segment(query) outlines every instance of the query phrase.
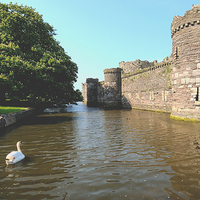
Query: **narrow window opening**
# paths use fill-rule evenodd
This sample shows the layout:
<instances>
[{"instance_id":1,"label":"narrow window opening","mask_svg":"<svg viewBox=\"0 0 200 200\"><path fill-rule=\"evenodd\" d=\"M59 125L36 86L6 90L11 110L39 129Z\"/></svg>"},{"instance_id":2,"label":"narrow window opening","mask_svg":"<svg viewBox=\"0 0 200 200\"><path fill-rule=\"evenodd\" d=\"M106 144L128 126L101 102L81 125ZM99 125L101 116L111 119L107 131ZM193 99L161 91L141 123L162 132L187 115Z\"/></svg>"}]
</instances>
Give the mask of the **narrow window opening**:
<instances>
[{"instance_id":1,"label":"narrow window opening","mask_svg":"<svg viewBox=\"0 0 200 200\"><path fill-rule=\"evenodd\" d=\"M175 56L177 60L179 57L179 47L176 47L176 53Z\"/></svg>"},{"instance_id":2,"label":"narrow window opening","mask_svg":"<svg viewBox=\"0 0 200 200\"><path fill-rule=\"evenodd\" d=\"M175 60L179 58L179 47L175 47L174 54L174 58Z\"/></svg>"},{"instance_id":3,"label":"narrow window opening","mask_svg":"<svg viewBox=\"0 0 200 200\"><path fill-rule=\"evenodd\" d=\"M200 100L199 91L199 87L197 87L197 90L196 101L199 101Z\"/></svg>"}]
</instances>

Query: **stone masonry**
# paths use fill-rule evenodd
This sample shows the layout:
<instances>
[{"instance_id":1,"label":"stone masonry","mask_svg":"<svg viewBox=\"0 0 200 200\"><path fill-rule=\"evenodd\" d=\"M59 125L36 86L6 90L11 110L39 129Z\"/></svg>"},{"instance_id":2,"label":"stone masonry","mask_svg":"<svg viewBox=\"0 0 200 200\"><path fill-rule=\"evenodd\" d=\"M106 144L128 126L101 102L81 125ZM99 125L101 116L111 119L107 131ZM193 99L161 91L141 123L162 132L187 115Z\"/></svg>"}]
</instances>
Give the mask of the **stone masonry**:
<instances>
[{"instance_id":1,"label":"stone masonry","mask_svg":"<svg viewBox=\"0 0 200 200\"><path fill-rule=\"evenodd\" d=\"M171 57L166 57L162 62L158 63L156 60L152 62L139 60L127 62L123 61L119 63L119 68L113 68L104 70L105 81L98 82L98 79L88 79L82 86L84 101L86 104L90 101L96 102L96 104L105 106L106 107L116 107L133 108L166 112L171 113L171 118L178 118L186 120L200 120L200 4L198 5L192 6L191 10L187 11L183 17L175 16L171 25L172 51Z\"/></svg>"},{"instance_id":2,"label":"stone masonry","mask_svg":"<svg viewBox=\"0 0 200 200\"><path fill-rule=\"evenodd\" d=\"M154 65L150 65L150 66L142 69L142 71L140 67L134 71L130 71L130 66L125 63L123 66L123 71L129 71L128 73L122 73L122 107L135 108L139 109L152 110L167 112L171 112L172 95L171 74L171 62L169 58L167 58L160 63L154 62Z\"/></svg>"},{"instance_id":3,"label":"stone masonry","mask_svg":"<svg viewBox=\"0 0 200 200\"><path fill-rule=\"evenodd\" d=\"M173 57L172 70L172 89L173 87L172 111L171 115L175 117L187 118L194 119L200 119L200 101L199 97L200 77L200 3L199 5L193 6L191 10L187 11L183 17L175 16L171 25L171 35L173 42L173 46L172 53Z\"/></svg>"},{"instance_id":4,"label":"stone masonry","mask_svg":"<svg viewBox=\"0 0 200 200\"><path fill-rule=\"evenodd\" d=\"M85 82L82 86L82 96L83 94L85 104L89 105L90 106L95 106L97 102L97 88L99 83L99 79L88 78L87 80L86 78L86 84Z\"/></svg>"},{"instance_id":5,"label":"stone masonry","mask_svg":"<svg viewBox=\"0 0 200 200\"><path fill-rule=\"evenodd\" d=\"M5 114L1 114L0 119L0 129L11 125L16 123L22 119L29 116L30 115L34 114L35 112L34 108L27 108L26 110L17 112L18 113Z\"/></svg>"},{"instance_id":6,"label":"stone masonry","mask_svg":"<svg viewBox=\"0 0 200 200\"><path fill-rule=\"evenodd\" d=\"M110 69L106 69L104 70L104 74L105 80L102 82L98 82L98 79L94 79L90 78L86 80L86 83L82 84L82 94L84 98L84 103L90 106L103 106L106 108L114 108L121 107L121 69L119 68L112 68Z\"/></svg>"}]
</instances>

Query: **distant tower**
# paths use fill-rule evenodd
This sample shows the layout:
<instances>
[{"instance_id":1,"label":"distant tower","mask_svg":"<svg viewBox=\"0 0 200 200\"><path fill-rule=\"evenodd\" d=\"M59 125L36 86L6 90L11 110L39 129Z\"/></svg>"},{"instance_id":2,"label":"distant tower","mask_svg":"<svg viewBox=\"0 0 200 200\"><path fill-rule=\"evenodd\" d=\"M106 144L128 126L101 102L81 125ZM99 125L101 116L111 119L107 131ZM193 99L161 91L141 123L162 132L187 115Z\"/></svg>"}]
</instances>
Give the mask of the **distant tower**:
<instances>
[{"instance_id":1,"label":"distant tower","mask_svg":"<svg viewBox=\"0 0 200 200\"><path fill-rule=\"evenodd\" d=\"M121 70L123 69L117 68L112 68L108 69L105 69L104 72L104 107L109 108L120 108L121 106Z\"/></svg>"},{"instance_id":2,"label":"distant tower","mask_svg":"<svg viewBox=\"0 0 200 200\"><path fill-rule=\"evenodd\" d=\"M86 79L86 83L82 84L82 93L84 100L83 99L84 104L85 104L89 106L96 106L97 104L97 93L98 81L99 81L98 79L88 78Z\"/></svg>"},{"instance_id":3,"label":"distant tower","mask_svg":"<svg viewBox=\"0 0 200 200\"><path fill-rule=\"evenodd\" d=\"M200 4L193 6L191 10L187 11L183 17L175 16L171 25L171 36L173 41L172 48L173 60L172 65L173 69L172 74L172 89L173 95L172 106L172 110L171 117L190 118L200 120L200 101L199 97L200 77Z\"/></svg>"}]
</instances>

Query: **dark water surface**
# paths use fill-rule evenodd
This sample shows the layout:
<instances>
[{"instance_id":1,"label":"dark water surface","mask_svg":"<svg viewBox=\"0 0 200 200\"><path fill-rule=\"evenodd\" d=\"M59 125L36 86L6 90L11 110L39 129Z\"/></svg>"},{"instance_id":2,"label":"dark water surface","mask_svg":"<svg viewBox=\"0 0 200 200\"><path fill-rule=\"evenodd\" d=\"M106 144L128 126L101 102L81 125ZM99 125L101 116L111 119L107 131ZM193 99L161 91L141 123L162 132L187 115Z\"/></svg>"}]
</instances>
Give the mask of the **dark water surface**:
<instances>
[{"instance_id":1,"label":"dark water surface","mask_svg":"<svg viewBox=\"0 0 200 200\"><path fill-rule=\"evenodd\" d=\"M0 137L0 199L40 200L44 199L67 200L94 200L143 199L147 200L160 199L200 199L200 123L185 122L172 120L168 114L159 113L134 110L104 110L96 108L89 108L80 103L76 106L71 106L65 109L57 110L65 113L47 113L25 122L19 126ZM26 156L25 160L13 166L6 166L5 161L6 155L11 151L16 149L15 143L20 140L26 143L21 147L22 151Z\"/></svg>"}]
</instances>

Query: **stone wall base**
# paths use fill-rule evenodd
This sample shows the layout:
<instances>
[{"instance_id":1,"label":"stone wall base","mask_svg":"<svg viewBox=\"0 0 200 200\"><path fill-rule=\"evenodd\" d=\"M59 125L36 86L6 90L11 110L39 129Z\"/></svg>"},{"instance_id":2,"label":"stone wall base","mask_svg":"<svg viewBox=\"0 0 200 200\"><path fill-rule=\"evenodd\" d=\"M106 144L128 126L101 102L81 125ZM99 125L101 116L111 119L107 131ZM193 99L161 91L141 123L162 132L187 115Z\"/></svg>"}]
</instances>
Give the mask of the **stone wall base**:
<instances>
[{"instance_id":1,"label":"stone wall base","mask_svg":"<svg viewBox=\"0 0 200 200\"><path fill-rule=\"evenodd\" d=\"M155 106L150 105L146 105L142 104L144 105L139 104L136 104L132 105L130 107L128 106L123 106L123 108L129 108L143 110L157 112L169 113L170 115L171 111L171 107L169 106L159 106L153 105Z\"/></svg>"},{"instance_id":2,"label":"stone wall base","mask_svg":"<svg viewBox=\"0 0 200 200\"><path fill-rule=\"evenodd\" d=\"M6 127L11 125L17 122L25 117L30 115L34 113L34 109L33 108L29 108L28 110L23 111L11 114L2 114L0 117L0 128Z\"/></svg>"},{"instance_id":3,"label":"stone wall base","mask_svg":"<svg viewBox=\"0 0 200 200\"><path fill-rule=\"evenodd\" d=\"M191 121L196 122L200 122L200 119L193 118L189 118L185 117L175 116L171 114L170 117L171 119L185 121L189 121L193 122Z\"/></svg>"},{"instance_id":4,"label":"stone wall base","mask_svg":"<svg viewBox=\"0 0 200 200\"><path fill-rule=\"evenodd\" d=\"M192 109L188 109L184 108L184 105L181 109L180 105L177 109L177 107L172 107L172 109L171 118L183 120L188 121L200 121L200 102L196 101L195 103L195 107Z\"/></svg>"}]
</instances>

